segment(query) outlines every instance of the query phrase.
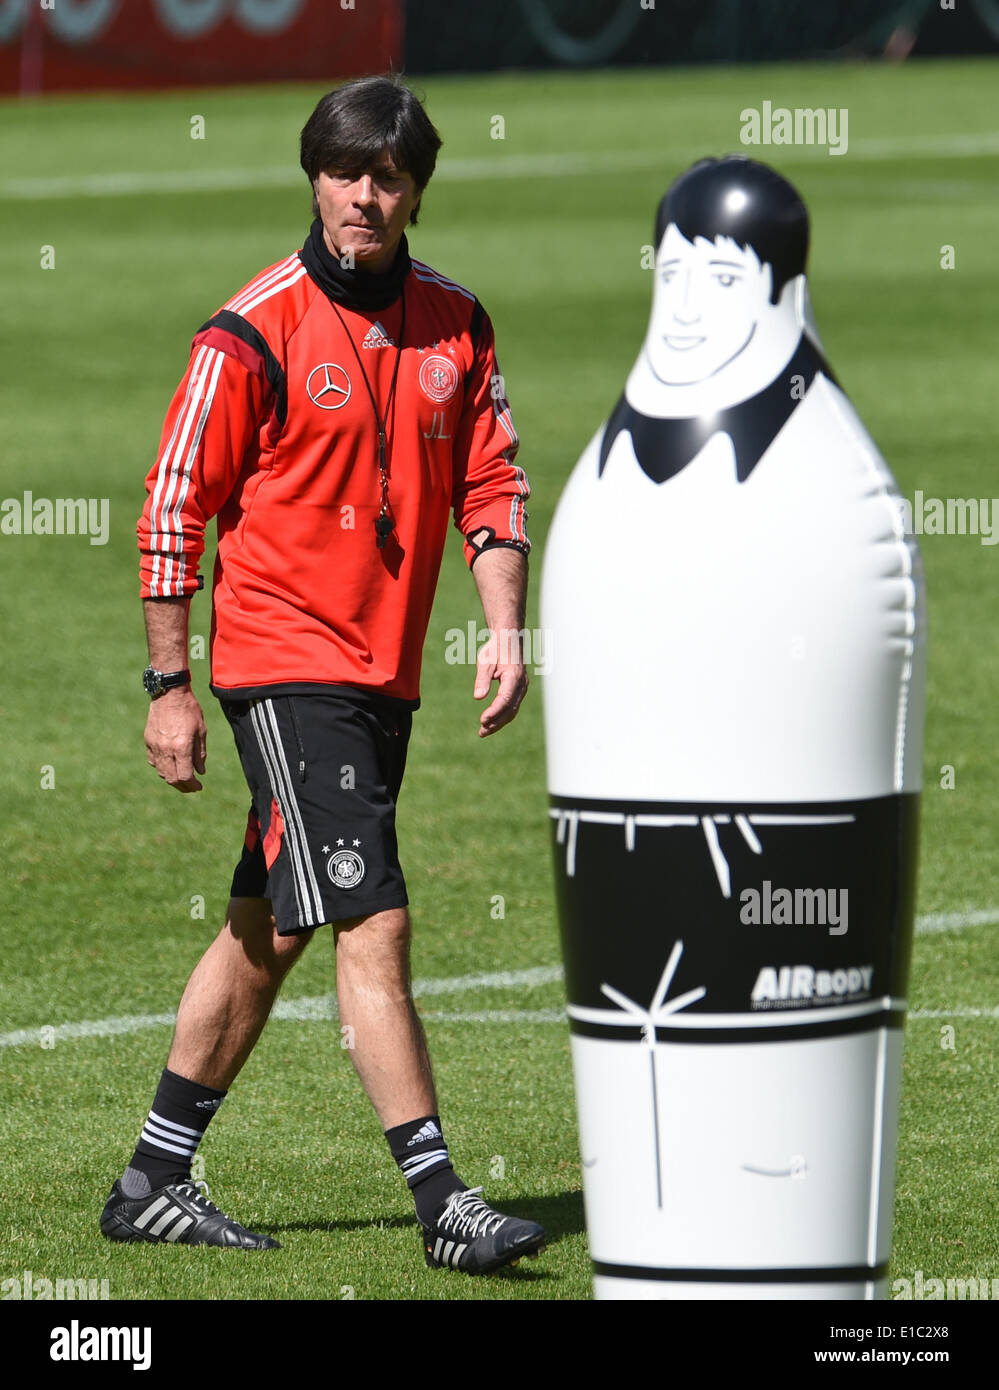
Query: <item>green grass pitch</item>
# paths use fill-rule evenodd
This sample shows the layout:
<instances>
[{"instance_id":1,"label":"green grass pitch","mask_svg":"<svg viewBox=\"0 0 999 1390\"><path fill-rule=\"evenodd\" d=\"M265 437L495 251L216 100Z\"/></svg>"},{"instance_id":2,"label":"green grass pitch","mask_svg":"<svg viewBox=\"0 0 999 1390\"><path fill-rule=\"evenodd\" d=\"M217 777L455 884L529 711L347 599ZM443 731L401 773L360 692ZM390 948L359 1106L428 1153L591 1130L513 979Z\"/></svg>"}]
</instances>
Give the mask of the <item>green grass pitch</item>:
<instances>
[{"instance_id":1,"label":"green grass pitch","mask_svg":"<svg viewBox=\"0 0 999 1390\"><path fill-rule=\"evenodd\" d=\"M284 1249L262 1258L173 1248L115 1247L99 1239L96 1217L142 1123L171 1036L165 1024L95 1038L40 1031L83 1021L169 1013L221 917L247 799L228 730L207 690L207 660L193 662L209 725L209 769L202 795L182 798L161 785L144 763L141 623L133 529L165 410L198 325L257 270L300 245L310 216L307 186L297 171L297 134L319 91L307 86L2 103L0 109L1 285L4 325L2 496L109 498L109 544L91 547L84 537L0 536L4 673L0 693L3 913L0 1045L0 1276L107 1277L113 1299L585 1299L590 1294L568 1042L558 978L478 987L457 977L557 965L538 682L513 727L480 743L470 668L446 662L446 630L481 618L456 536L451 539L426 647L423 691L400 808L401 851L413 903L416 976L460 986L422 997L450 1143L459 1171L498 1205L544 1221L553 1241L541 1259L484 1282L424 1269L409 1199L331 1019L274 1018L202 1147L213 1196L248 1225L276 1233ZM445 148L411 243L414 253L476 291L492 315L533 496L535 559L531 627L546 526L570 468L615 401L645 329L651 282L640 258L664 186L696 156L739 149L740 110L762 104L848 109L850 149L752 147L797 182L812 212L811 286L817 320L833 365L908 496L989 497L995 489L995 64L985 62L441 78L423 84ZM999 679L995 549L968 535L923 537L932 647L918 912L992 916L916 937L907 1031L892 1278L997 1276L995 1134L999 845L994 708ZM332 994L333 947L324 932L286 983L285 1001ZM208 597L193 604L192 633L208 636ZM193 116L204 117L204 140L191 139Z\"/></svg>"}]
</instances>

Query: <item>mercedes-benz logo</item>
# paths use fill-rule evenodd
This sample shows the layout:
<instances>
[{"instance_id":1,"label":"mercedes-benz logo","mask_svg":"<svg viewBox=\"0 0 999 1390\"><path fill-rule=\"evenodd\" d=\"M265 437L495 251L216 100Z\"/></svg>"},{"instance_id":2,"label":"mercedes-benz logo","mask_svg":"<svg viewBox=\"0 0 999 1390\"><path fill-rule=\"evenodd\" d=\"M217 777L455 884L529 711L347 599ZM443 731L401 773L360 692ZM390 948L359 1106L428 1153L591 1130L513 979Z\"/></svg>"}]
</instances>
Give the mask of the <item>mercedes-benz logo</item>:
<instances>
[{"instance_id":1,"label":"mercedes-benz logo","mask_svg":"<svg viewBox=\"0 0 999 1390\"><path fill-rule=\"evenodd\" d=\"M351 383L346 371L336 363L322 363L311 370L306 385L307 392L311 400L322 409L333 410L341 408L351 396Z\"/></svg>"}]
</instances>

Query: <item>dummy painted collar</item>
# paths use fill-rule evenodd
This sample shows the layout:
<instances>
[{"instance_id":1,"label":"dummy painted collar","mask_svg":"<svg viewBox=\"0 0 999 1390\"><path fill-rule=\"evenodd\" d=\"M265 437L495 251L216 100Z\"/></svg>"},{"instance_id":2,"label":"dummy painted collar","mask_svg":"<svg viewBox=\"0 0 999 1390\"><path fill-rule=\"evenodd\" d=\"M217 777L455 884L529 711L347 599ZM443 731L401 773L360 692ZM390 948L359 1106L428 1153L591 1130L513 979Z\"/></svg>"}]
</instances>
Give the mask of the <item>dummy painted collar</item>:
<instances>
[{"instance_id":1,"label":"dummy painted collar","mask_svg":"<svg viewBox=\"0 0 999 1390\"><path fill-rule=\"evenodd\" d=\"M804 333L792 357L767 387L746 400L715 413L675 418L646 416L635 410L623 393L607 423L600 448L598 476L602 476L608 456L619 433L629 431L636 459L649 478L660 485L683 470L718 431L728 434L735 452L737 480L744 483L800 403L819 371L835 384L835 376L823 356Z\"/></svg>"}]
</instances>

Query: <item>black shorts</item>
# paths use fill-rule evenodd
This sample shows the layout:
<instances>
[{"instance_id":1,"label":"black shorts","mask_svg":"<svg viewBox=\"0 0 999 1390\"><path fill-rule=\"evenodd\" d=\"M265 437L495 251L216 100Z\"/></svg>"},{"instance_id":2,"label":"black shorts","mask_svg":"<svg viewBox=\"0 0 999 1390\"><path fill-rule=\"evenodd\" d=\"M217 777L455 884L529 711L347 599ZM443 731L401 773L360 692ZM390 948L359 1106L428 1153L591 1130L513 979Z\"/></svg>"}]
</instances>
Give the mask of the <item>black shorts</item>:
<instances>
[{"instance_id":1,"label":"black shorts","mask_svg":"<svg viewBox=\"0 0 999 1390\"><path fill-rule=\"evenodd\" d=\"M220 701L233 732L252 799L243 851L232 880L232 896L270 898L279 934L295 934L321 925L407 905L408 900L397 849L395 809L405 765L413 712L401 704L358 694L276 695L270 698Z\"/></svg>"}]
</instances>

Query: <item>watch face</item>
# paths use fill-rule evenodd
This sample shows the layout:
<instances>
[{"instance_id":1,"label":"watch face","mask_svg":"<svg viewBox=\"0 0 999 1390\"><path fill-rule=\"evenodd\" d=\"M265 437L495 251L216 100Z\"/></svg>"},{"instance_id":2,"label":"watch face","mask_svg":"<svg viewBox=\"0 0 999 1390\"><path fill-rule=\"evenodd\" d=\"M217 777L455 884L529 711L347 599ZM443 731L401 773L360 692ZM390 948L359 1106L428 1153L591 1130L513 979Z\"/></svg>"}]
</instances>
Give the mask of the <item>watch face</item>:
<instances>
[{"instance_id":1,"label":"watch face","mask_svg":"<svg viewBox=\"0 0 999 1390\"><path fill-rule=\"evenodd\" d=\"M143 672L143 685L147 694L154 696L162 692L161 673L150 666Z\"/></svg>"}]
</instances>

